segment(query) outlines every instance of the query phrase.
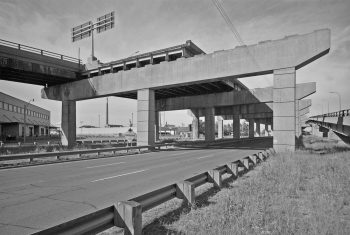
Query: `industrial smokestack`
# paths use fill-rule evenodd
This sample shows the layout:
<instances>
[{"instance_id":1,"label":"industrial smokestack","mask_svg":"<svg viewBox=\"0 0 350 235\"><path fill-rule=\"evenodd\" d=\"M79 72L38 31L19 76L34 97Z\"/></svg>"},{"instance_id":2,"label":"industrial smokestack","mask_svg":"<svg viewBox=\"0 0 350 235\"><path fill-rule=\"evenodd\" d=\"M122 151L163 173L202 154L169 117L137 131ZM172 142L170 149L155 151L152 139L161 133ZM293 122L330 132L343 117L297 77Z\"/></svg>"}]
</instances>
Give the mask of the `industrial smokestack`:
<instances>
[{"instance_id":1,"label":"industrial smokestack","mask_svg":"<svg viewBox=\"0 0 350 235\"><path fill-rule=\"evenodd\" d=\"M109 122L108 118L109 114L108 105L108 98L107 96L106 109L106 127L109 127Z\"/></svg>"}]
</instances>

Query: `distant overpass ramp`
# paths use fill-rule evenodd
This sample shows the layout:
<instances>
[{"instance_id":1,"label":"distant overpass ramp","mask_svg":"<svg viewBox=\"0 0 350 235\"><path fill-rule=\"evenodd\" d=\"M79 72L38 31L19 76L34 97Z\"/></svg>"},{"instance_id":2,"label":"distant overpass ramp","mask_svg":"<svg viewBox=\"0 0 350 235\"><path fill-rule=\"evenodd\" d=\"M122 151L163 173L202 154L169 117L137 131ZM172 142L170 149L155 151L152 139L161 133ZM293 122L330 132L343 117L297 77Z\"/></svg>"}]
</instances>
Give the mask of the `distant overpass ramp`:
<instances>
[{"instance_id":1,"label":"distant overpass ramp","mask_svg":"<svg viewBox=\"0 0 350 235\"><path fill-rule=\"evenodd\" d=\"M82 67L81 63L79 59L40 49L0 39L0 79L3 80L47 86L51 86L79 80L79 72L81 71Z\"/></svg>"},{"instance_id":2,"label":"distant overpass ramp","mask_svg":"<svg viewBox=\"0 0 350 235\"><path fill-rule=\"evenodd\" d=\"M350 109L346 109L348 110L343 110L336 112L319 115L310 117L307 123L315 124L319 126L320 126L320 131L322 132L326 132L326 133L330 130L332 130L338 137L342 139L345 143L350 144Z\"/></svg>"}]
</instances>

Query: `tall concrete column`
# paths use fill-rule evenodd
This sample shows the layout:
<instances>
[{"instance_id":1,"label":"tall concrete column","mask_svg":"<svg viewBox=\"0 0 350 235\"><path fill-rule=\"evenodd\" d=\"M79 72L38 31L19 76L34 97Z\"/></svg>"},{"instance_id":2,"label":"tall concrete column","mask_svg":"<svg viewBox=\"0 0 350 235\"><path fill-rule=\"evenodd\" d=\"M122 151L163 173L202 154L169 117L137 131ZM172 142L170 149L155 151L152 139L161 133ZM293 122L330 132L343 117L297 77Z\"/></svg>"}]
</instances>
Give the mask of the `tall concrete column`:
<instances>
[{"instance_id":1,"label":"tall concrete column","mask_svg":"<svg viewBox=\"0 0 350 235\"><path fill-rule=\"evenodd\" d=\"M299 111L299 100L296 100L296 114L295 112L296 118L295 122L296 126L295 124L296 132L296 136L298 139L301 134L300 116Z\"/></svg>"},{"instance_id":2,"label":"tall concrete column","mask_svg":"<svg viewBox=\"0 0 350 235\"><path fill-rule=\"evenodd\" d=\"M266 122L264 126L265 126L265 136L268 136L268 124Z\"/></svg>"},{"instance_id":3,"label":"tall concrete column","mask_svg":"<svg viewBox=\"0 0 350 235\"><path fill-rule=\"evenodd\" d=\"M223 123L223 119L220 115L217 120L218 124L218 138L221 139L224 137Z\"/></svg>"},{"instance_id":4,"label":"tall concrete column","mask_svg":"<svg viewBox=\"0 0 350 235\"><path fill-rule=\"evenodd\" d=\"M157 110L155 113L155 140L158 141L159 139L159 113Z\"/></svg>"},{"instance_id":5,"label":"tall concrete column","mask_svg":"<svg viewBox=\"0 0 350 235\"><path fill-rule=\"evenodd\" d=\"M237 114L233 114L233 138L235 139L239 139L240 137L240 116Z\"/></svg>"},{"instance_id":6,"label":"tall concrete column","mask_svg":"<svg viewBox=\"0 0 350 235\"><path fill-rule=\"evenodd\" d=\"M208 141L214 141L215 139L215 108L213 107L207 107L205 110L205 140Z\"/></svg>"},{"instance_id":7,"label":"tall concrete column","mask_svg":"<svg viewBox=\"0 0 350 235\"><path fill-rule=\"evenodd\" d=\"M249 119L249 138L254 138L254 119Z\"/></svg>"},{"instance_id":8,"label":"tall concrete column","mask_svg":"<svg viewBox=\"0 0 350 235\"><path fill-rule=\"evenodd\" d=\"M193 117L192 124L192 139L198 139L199 137L199 111L196 109L191 109L190 111L192 115L191 116Z\"/></svg>"},{"instance_id":9,"label":"tall concrete column","mask_svg":"<svg viewBox=\"0 0 350 235\"><path fill-rule=\"evenodd\" d=\"M273 105L273 146L276 152L294 151L296 143L295 138L296 130L295 132L296 122L296 107L295 103L296 95L296 83L295 68L286 68L284 69L274 70Z\"/></svg>"},{"instance_id":10,"label":"tall concrete column","mask_svg":"<svg viewBox=\"0 0 350 235\"><path fill-rule=\"evenodd\" d=\"M146 145L154 146L155 140L155 95L154 90L148 89L142 89L137 91L137 145L141 146Z\"/></svg>"},{"instance_id":11,"label":"tall concrete column","mask_svg":"<svg viewBox=\"0 0 350 235\"><path fill-rule=\"evenodd\" d=\"M74 146L76 139L76 101L62 101L62 111L61 128L62 132L61 137L61 142L63 146L67 146L70 148Z\"/></svg>"},{"instance_id":12,"label":"tall concrete column","mask_svg":"<svg viewBox=\"0 0 350 235\"><path fill-rule=\"evenodd\" d=\"M256 127L256 132L259 137L261 136L260 124L261 124L259 119L255 119Z\"/></svg>"}]
</instances>

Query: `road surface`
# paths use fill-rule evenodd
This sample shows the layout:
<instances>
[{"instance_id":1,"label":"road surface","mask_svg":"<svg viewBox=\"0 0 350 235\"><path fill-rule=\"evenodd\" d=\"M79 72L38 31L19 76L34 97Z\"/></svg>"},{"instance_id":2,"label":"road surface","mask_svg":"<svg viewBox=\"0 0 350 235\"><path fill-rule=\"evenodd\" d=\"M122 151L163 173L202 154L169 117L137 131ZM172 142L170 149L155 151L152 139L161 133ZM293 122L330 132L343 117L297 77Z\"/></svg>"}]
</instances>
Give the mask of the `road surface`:
<instances>
[{"instance_id":1,"label":"road surface","mask_svg":"<svg viewBox=\"0 0 350 235\"><path fill-rule=\"evenodd\" d=\"M83 161L0 170L0 234L29 234L58 224L111 205L116 202L129 199L206 171L226 163L240 159L250 154L257 153L258 149L236 149L227 148L197 149L176 149L164 151Z\"/></svg>"}]
</instances>

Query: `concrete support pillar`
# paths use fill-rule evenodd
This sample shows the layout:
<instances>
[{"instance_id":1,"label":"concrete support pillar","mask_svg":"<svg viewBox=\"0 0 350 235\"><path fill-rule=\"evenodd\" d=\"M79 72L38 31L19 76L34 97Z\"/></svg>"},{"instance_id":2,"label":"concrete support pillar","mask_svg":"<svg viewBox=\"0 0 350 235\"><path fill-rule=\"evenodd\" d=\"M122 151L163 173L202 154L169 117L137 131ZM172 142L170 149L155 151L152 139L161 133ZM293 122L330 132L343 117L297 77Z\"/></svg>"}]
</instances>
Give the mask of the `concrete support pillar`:
<instances>
[{"instance_id":1,"label":"concrete support pillar","mask_svg":"<svg viewBox=\"0 0 350 235\"><path fill-rule=\"evenodd\" d=\"M221 139L224 137L223 123L223 119L220 115L217 120L218 126L218 138Z\"/></svg>"},{"instance_id":2,"label":"concrete support pillar","mask_svg":"<svg viewBox=\"0 0 350 235\"><path fill-rule=\"evenodd\" d=\"M295 133L296 107L295 103L296 95L296 83L295 68L284 68L286 69L274 70L273 104L273 135L274 137L273 142L273 146L276 152L294 151L296 143L295 138L296 131Z\"/></svg>"},{"instance_id":3,"label":"concrete support pillar","mask_svg":"<svg viewBox=\"0 0 350 235\"><path fill-rule=\"evenodd\" d=\"M155 113L155 140L158 141L159 139L159 113L157 110Z\"/></svg>"},{"instance_id":4,"label":"concrete support pillar","mask_svg":"<svg viewBox=\"0 0 350 235\"><path fill-rule=\"evenodd\" d=\"M240 116L237 114L233 114L233 138L235 139L239 139L240 137Z\"/></svg>"},{"instance_id":5,"label":"concrete support pillar","mask_svg":"<svg viewBox=\"0 0 350 235\"><path fill-rule=\"evenodd\" d=\"M261 136L260 124L261 124L259 119L255 119L256 125L256 132L258 136Z\"/></svg>"},{"instance_id":6,"label":"concrete support pillar","mask_svg":"<svg viewBox=\"0 0 350 235\"><path fill-rule=\"evenodd\" d=\"M301 134L301 122L300 122L301 120L300 119L299 100L296 100L296 114L295 112L296 118L295 123L296 133L296 137L299 138Z\"/></svg>"},{"instance_id":7,"label":"concrete support pillar","mask_svg":"<svg viewBox=\"0 0 350 235\"><path fill-rule=\"evenodd\" d=\"M137 145L141 146L146 145L154 146L155 140L155 103L155 95L154 90L148 89L142 89L137 91Z\"/></svg>"},{"instance_id":8,"label":"concrete support pillar","mask_svg":"<svg viewBox=\"0 0 350 235\"><path fill-rule=\"evenodd\" d=\"M264 126L265 126L265 136L268 136L269 133L268 132L269 128L268 130L268 124L266 122Z\"/></svg>"},{"instance_id":9,"label":"concrete support pillar","mask_svg":"<svg viewBox=\"0 0 350 235\"><path fill-rule=\"evenodd\" d=\"M76 101L62 101L62 111L61 128L62 132L61 137L61 142L63 146L67 146L70 148L74 146L76 139Z\"/></svg>"},{"instance_id":10,"label":"concrete support pillar","mask_svg":"<svg viewBox=\"0 0 350 235\"><path fill-rule=\"evenodd\" d=\"M215 108L213 107L207 107L205 110L205 140L208 141L214 141L215 139Z\"/></svg>"},{"instance_id":11,"label":"concrete support pillar","mask_svg":"<svg viewBox=\"0 0 350 235\"><path fill-rule=\"evenodd\" d=\"M192 114L193 119L192 122L192 139L198 139L199 137L199 114L198 110L194 109L193 109L191 110L190 110Z\"/></svg>"},{"instance_id":12,"label":"concrete support pillar","mask_svg":"<svg viewBox=\"0 0 350 235\"><path fill-rule=\"evenodd\" d=\"M254 119L249 119L249 138L254 138Z\"/></svg>"}]
</instances>

